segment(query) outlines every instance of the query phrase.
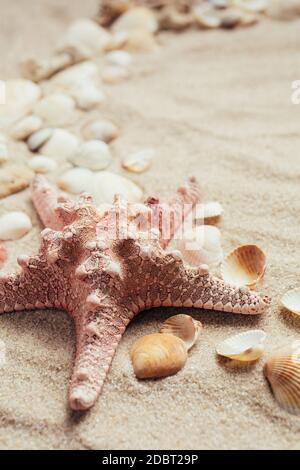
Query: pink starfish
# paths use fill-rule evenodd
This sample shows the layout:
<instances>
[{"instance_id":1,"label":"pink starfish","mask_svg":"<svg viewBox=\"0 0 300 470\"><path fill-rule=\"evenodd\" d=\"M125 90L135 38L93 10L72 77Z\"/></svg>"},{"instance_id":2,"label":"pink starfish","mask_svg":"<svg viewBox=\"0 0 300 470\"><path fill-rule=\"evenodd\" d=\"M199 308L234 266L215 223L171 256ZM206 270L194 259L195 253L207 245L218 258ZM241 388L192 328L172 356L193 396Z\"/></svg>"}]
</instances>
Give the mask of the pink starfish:
<instances>
[{"instance_id":1,"label":"pink starfish","mask_svg":"<svg viewBox=\"0 0 300 470\"><path fill-rule=\"evenodd\" d=\"M37 256L20 256L17 260L22 269L18 273L3 275L0 279L0 313L47 308L65 309L75 321L77 341L75 365L69 391L69 401L72 409L81 410L90 408L95 402L100 392L118 344L129 322L142 310L160 306L195 307L236 313L251 314L262 313L267 303L268 298L262 298L246 289L236 288L209 274L206 267L192 268L185 266L178 251L168 253L161 247L166 245L198 199L200 190L192 178L171 197L166 205L159 205L157 199L151 198L143 204L132 204L128 205L118 197L105 214L100 215L89 195L82 195L77 203L58 195L44 179L36 177L32 189L33 202L46 228L41 234L41 246ZM163 219L164 212L171 210L171 229L167 237L163 234L165 226ZM149 231L150 215L154 215L159 229ZM126 218L121 216L129 207L129 213Z\"/></svg>"}]
</instances>

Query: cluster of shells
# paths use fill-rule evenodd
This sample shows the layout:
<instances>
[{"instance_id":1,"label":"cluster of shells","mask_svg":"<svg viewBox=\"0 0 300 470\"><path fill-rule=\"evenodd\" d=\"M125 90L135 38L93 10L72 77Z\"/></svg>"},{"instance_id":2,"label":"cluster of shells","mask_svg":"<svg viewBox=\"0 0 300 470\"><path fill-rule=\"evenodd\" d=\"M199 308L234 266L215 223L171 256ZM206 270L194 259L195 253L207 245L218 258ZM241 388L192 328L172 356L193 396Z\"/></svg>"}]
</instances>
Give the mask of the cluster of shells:
<instances>
[{"instance_id":1,"label":"cluster of shells","mask_svg":"<svg viewBox=\"0 0 300 470\"><path fill-rule=\"evenodd\" d=\"M35 173L47 173L62 191L75 195L85 191L92 193L97 204L110 203L117 192L131 202L141 201L143 194L142 188L128 177L108 171L115 159L126 172L138 174L149 169L157 152L151 148L138 148L121 159L115 156L111 144L120 134L121 130L118 123L100 112L105 99L105 89L130 78L136 52L155 51L158 46L157 31L164 29L181 30L193 25L203 29L228 28L253 24L264 14L280 19L289 19L300 14L300 9L292 8L291 3L259 0L234 0L188 1L152 0L145 1L103 1L98 20L79 19L69 27L54 54L46 59L27 59L21 65L22 78L6 81L6 104L0 106L0 126L3 131L0 135L0 199L27 188ZM174 243L187 264L219 269L224 280L241 287L246 286L253 289L263 280L266 264L266 255L256 244L240 245L224 257L221 241L221 232L215 225L224 210L219 202L207 202L198 207L193 216L193 225ZM177 315L167 320L159 333L140 338L130 352L137 378L161 377L175 373L183 367L188 357L188 350L193 346L201 330L201 324L187 315ZM294 343L290 348L271 357L263 370L279 402L290 411L298 412L300 408L299 349ZM253 330L225 339L216 349L218 354L242 362L256 361L262 355L265 332ZM25 212L15 211L0 215L0 240L4 242L21 238L30 232L33 223ZM283 297L282 302L285 307L296 314L300 314L300 289L294 289ZM6 247L4 243L0 247L0 266L6 261Z\"/></svg>"}]
</instances>

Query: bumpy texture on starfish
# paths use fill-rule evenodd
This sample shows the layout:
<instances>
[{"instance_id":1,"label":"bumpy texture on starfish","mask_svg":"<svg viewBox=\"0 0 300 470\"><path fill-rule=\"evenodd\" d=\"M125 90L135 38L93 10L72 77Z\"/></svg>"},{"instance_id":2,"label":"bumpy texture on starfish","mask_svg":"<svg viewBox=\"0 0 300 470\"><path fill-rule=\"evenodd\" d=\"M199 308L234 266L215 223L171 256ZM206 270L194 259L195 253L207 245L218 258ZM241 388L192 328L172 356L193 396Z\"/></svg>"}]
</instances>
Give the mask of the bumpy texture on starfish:
<instances>
[{"instance_id":1,"label":"bumpy texture on starfish","mask_svg":"<svg viewBox=\"0 0 300 470\"><path fill-rule=\"evenodd\" d=\"M184 265L178 252L167 252L163 249L198 199L199 190L195 181L191 180L180 188L165 206L158 203L158 199L150 198L143 204L130 204L128 218L120 217L127 204L119 198L101 215L88 195L82 195L77 203L59 196L43 178L38 178L33 182L32 193L33 201L42 221L47 228L43 231L39 253L35 256L22 256L17 259L21 269L19 273L3 275L0 279L0 313L47 308L65 309L72 316L75 322L77 340L75 365L69 391L70 408L83 410L90 408L95 402L100 392L115 351L125 329L132 318L142 310L160 306L196 307L236 313L257 314L264 310L266 301L250 291L233 287L210 275L205 267L193 268ZM172 213L170 234L166 237L162 235L164 227L162 216L165 209ZM145 237L145 229L150 215L158 216L158 230L150 230L151 237ZM112 228L118 230L118 236L111 237Z\"/></svg>"}]
</instances>

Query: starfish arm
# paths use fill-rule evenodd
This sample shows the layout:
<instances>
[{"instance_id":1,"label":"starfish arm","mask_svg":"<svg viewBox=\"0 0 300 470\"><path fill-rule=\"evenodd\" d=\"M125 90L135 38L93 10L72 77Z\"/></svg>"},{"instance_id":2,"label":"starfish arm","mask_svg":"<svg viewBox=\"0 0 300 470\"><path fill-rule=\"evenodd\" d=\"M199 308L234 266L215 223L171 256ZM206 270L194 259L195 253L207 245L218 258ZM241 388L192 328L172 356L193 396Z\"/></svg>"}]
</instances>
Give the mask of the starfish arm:
<instances>
[{"instance_id":1,"label":"starfish arm","mask_svg":"<svg viewBox=\"0 0 300 470\"><path fill-rule=\"evenodd\" d=\"M199 185L195 179L196 178L190 178L187 182L178 188L175 194L171 195L165 203L160 204L158 199L149 197L145 202L146 205L152 209L152 226L159 226L160 236L160 242L162 247L166 247L189 214L195 205L200 200L201 192Z\"/></svg>"},{"instance_id":2,"label":"starfish arm","mask_svg":"<svg viewBox=\"0 0 300 470\"><path fill-rule=\"evenodd\" d=\"M177 274L171 278L162 281L156 289L159 291L159 298L161 305L166 306L191 307L242 314L262 314L270 301L267 296L262 297L245 287L236 287L227 283L216 277L209 275L205 268L196 269L183 267Z\"/></svg>"},{"instance_id":3,"label":"starfish arm","mask_svg":"<svg viewBox=\"0 0 300 470\"><path fill-rule=\"evenodd\" d=\"M59 215L56 210L59 204L59 203L68 201L63 196L59 196L58 192L50 185L44 177L38 175L33 181L31 191L31 195L33 203L42 222L45 227L50 228L54 230L62 230L64 226Z\"/></svg>"},{"instance_id":4,"label":"starfish arm","mask_svg":"<svg viewBox=\"0 0 300 470\"><path fill-rule=\"evenodd\" d=\"M74 368L69 390L69 399L70 407L74 410L86 410L93 406L99 395L117 347L127 326L134 314L125 308L117 305L112 302L108 302L106 306L97 307L97 295L93 294L88 298L88 302L95 302L95 306L85 314L83 320L80 313L74 315L76 327L77 337L76 356Z\"/></svg>"}]
</instances>

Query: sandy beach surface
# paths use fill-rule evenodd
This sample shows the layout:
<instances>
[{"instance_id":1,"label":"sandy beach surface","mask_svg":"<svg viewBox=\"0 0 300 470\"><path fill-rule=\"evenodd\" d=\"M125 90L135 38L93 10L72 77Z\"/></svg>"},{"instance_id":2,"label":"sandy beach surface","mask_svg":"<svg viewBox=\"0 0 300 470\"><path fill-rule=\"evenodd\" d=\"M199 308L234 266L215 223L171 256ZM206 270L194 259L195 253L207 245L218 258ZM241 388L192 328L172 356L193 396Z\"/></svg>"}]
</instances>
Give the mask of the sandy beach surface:
<instances>
[{"instance_id":1,"label":"sandy beach surface","mask_svg":"<svg viewBox=\"0 0 300 470\"><path fill-rule=\"evenodd\" d=\"M118 348L102 393L94 407L84 415L68 410L67 391L75 350L75 337L71 319L64 312L46 311L7 314L0 317L0 338L6 344L7 362L0 372L0 448L37 449L292 449L299 448L300 418L287 413L276 404L262 373L264 358L250 367L230 367L216 357L214 345L231 334L252 328L263 328L267 334L265 358L274 349L300 337L300 319L279 307L279 299L286 290L299 285L299 243L300 209L299 189L300 107L291 103L291 82L300 78L299 37L300 22L278 23L265 20L255 27L229 31L198 32L191 31L178 35L167 33L160 35L161 46L156 53L136 56L129 80L116 85L104 86L107 96L106 104L92 114L113 118L122 130L121 136L112 145L114 163L110 169L121 174L120 158L132 149L151 146L157 150L157 157L150 171L132 178L143 186L146 194L165 195L191 174L196 176L203 186L206 200L219 200L225 208L220 225L225 253L240 243L256 243L267 252L268 266L261 292L272 296L272 303L266 314L258 318L189 309L156 309L141 314L128 328ZM0 79L18 76L18 62L27 55L41 56L49 54L70 20L96 13L97 0L34 0L0 0ZM200 319L204 326L203 334L191 353L185 368L173 377L155 381L136 381L129 359L129 348L139 336L156 331L163 320L169 315L184 311ZM0 213L13 209L24 210L33 218L34 229L20 241L5 243L10 255L4 271L16 270L16 255L34 253L38 246L41 226L29 199L28 191L0 200ZM10 146L12 158L25 160L29 157L24 145Z\"/></svg>"}]
</instances>

